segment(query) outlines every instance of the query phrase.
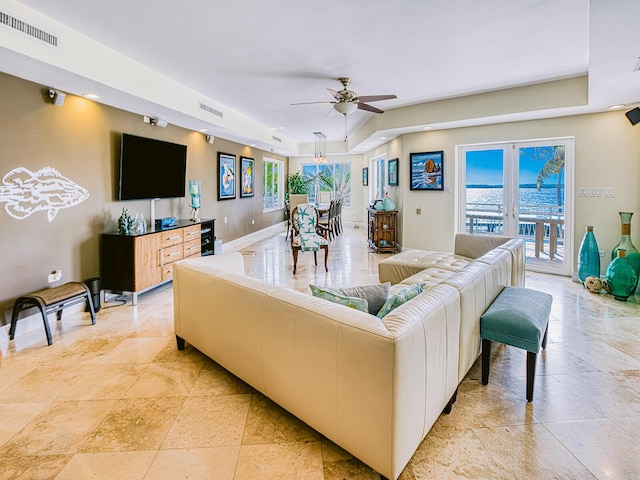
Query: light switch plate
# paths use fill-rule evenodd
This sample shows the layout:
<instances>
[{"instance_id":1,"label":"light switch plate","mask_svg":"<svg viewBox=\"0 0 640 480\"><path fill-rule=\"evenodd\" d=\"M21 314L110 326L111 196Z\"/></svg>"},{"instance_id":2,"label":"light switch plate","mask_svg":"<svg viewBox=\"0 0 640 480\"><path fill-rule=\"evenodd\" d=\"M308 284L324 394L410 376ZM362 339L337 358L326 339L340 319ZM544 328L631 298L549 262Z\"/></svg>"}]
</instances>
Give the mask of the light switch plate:
<instances>
[{"instance_id":1,"label":"light switch plate","mask_svg":"<svg viewBox=\"0 0 640 480\"><path fill-rule=\"evenodd\" d=\"M597 197L601 196L601 189L598 187L592 187L591 190L591 196L593 197Z\"/></svg>"},{"instance_id":2,"label":"light switch plate","mask_svg":"<svg viewBox=\"0 0 640 480\"><path fill-rule=\"evenodd\" d=\"M588 188L586 187L578 187L577 192L577 196L580 197L584 197L588 196Z\"/></svg>"}]
</instances>

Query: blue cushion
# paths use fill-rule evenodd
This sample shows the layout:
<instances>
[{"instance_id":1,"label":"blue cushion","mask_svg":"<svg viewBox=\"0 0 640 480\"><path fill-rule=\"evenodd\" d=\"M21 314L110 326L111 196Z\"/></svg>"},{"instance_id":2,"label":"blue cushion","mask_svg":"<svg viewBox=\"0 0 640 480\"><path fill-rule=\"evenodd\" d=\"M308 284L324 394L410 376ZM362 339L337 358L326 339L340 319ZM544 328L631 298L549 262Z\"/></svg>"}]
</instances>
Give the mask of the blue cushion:
<instances>
[{"instance_id":1,"label":"blue cushion","mask_svg":"<svg viewBox=\"0 0 640 480\"><path fill-rule=\"evenodd\" d=\"M414 284L399 290L388 298L376 316L381 319L393 310L423 292L425 283L420 283Z\"/></svg>"},{"instance_id":2,"label":"blue cushion","mask_svg":"<svg viewBox=\"0 0 640 480\"><path fill-rule=\"evenodd\" d=\"M550 314L553 297L546 293L522 287L505 287L480 319L480 329L482 338L521 348L534 353L538 353L546 330Z\"/></svg>"},{"instance_id":3,"label":"blue cushion","mask_svg":"<svg viewBox=\"0 0 640 480\"><path fill-rule=\"evenodd\" d=\"M368 313L368 304L367 300L360 298L341 295L329 289L310 284L309 286L313 295L314 296L358 310Z\"/></svg>"}]
</instances>

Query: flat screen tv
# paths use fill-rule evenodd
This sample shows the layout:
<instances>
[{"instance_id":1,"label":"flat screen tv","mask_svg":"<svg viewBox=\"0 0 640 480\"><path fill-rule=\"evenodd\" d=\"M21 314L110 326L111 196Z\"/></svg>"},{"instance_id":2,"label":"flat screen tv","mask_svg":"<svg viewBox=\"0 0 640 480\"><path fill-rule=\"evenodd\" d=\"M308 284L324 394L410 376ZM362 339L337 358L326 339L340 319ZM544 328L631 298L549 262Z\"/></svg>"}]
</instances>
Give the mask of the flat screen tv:
<instances>
[{"instance_id":1,"label":"flat screen tv","mask_svg":"<svg viewBox=\"0 0 640 480\"><path fill-rule=\"evenodd\" d=\"M130 200L185 197L185 189L187 146L128 134L124 133L122 137L119 171L119 179L118 200Z\"/></svg>"}]
</instances>

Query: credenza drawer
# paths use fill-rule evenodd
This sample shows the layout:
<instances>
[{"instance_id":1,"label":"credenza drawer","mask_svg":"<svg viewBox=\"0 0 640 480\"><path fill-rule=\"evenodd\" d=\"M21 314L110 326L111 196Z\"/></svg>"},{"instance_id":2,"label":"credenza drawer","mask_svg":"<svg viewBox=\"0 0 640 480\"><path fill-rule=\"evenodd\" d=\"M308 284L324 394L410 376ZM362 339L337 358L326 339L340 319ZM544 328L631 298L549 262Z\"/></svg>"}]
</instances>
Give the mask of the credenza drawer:
<instances>
[{"instance_id":1,"label":"credenza drawer","mask_svg":"<svg viewBox=\"0 0 640 480\"><path fill-rule=\"evenodd\" d=\"M164 247L169 247L175 245L182 244L184 240L183 233L183 229L174 229L172 230L165 231L161 233L161 245L164 249Z\"/></svg>"},{"instance_id":2,"label":"credenza drawer","mask_svg":"<svg viewBox=\"0 0 640 480\"><path fill-rule=\"evenodd\" d=\"M181 244L160 249L160 265L163 266L183 258L183 245Z\"/></svg>"},{"instance_id":3,"label":"credenza drawer","mask_svg":"<svg viewBox=\"0 0 640 480\"><path fill-rule=\"evenodd\" d=\"M172 279L173 277L173 271L174 265L175 264L171 263L169 264L164 266L162 270L162 279L163 281Z\"/></svg>"},{"instance_id":4,"label":"credenza drawer","mask_svg":"<svg viewBox=\"0 0 640 480\"><path fill-rule=\"evenodd\" d=\"M183 228L184 242L188 242L195 239L200 239L201 235L201 227L198 223L197 225L193 225L188 227Z\"/></svg>"},{"instance_id":5,"label":"credenza drawer","mask_svg":"<svg viewBox=\"0 0 640 480\"><path fill-rule=\"evenodd\" d=\"M190 257L196 255L200 256L201 250L201 242L200 238L199 238L183 243L183 257L185 258Z\"/></svg>"}]
</instances>

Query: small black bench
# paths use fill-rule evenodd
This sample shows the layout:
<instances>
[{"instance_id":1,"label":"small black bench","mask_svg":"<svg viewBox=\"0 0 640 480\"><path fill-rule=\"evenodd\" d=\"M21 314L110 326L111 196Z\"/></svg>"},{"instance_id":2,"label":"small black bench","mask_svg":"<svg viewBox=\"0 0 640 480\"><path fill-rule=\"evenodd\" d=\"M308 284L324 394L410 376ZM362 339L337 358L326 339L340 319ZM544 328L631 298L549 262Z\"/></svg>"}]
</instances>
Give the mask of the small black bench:
<instances>
[{"instance_id":1,"label":"small black bench","mask_svg":"<svg viewBox=\"0 0 640 480\"><path fill-rule=\"evenodd\" d=\"M32 307L38 308L42 314L45 331L47 338L48 345L52 345L52 337L47 318L48 314L56 312L58 322L62 317L62 310L70 306L86 301L91 315L92 324L96 324L95 313L92 298L90 291L84 283L78 282L70 282L59 286L38 291L18 298L14 304L9 335L10 340L14 339L17 323L19 313L23 310Z\"/></svg>"},{"instance_id":2,"label":"small black bench","mask_svg":"<svg viewBox=\"0 0 640 480\"><path fill-rule=\"evenodd\" d=\"M505 287L483 315L480 320L480 325L482 341L482 384L487 386L488 382L491 354L491 342L494 341L527 350L526 399L531 403L533 395L537 354L541 347L546 349L549 318L553 297L546 293L522 287Z\"/></svg>"}]
</instances>

